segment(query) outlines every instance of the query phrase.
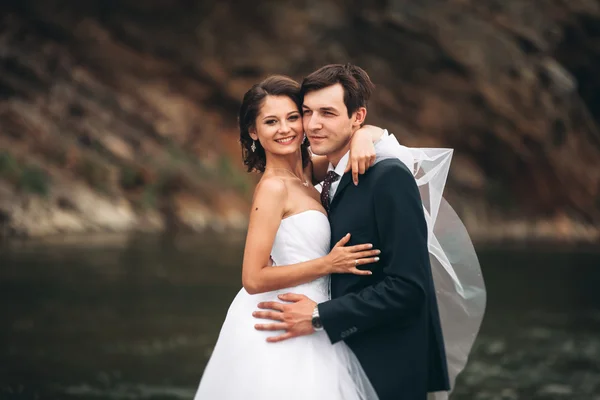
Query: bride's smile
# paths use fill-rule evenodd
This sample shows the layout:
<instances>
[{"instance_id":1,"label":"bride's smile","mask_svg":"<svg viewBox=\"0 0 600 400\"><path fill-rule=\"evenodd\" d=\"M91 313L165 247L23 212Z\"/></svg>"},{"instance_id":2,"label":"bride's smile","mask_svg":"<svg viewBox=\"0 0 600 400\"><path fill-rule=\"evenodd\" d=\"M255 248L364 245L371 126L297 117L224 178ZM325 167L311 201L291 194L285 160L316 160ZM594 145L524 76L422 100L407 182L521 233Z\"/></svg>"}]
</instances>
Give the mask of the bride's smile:
<instances>
[{"instance_id":1,"label":"bride's smile","mask_svg":"<svg viewBox=\"0 0 600 400\"><path fill-rule=\"evenodd\" d=\"M287 145L291 144L296 137L297 136L290 136L285 138L279 139L275 139L276 142L283 145Z\"/></svg>"}]
</instances>

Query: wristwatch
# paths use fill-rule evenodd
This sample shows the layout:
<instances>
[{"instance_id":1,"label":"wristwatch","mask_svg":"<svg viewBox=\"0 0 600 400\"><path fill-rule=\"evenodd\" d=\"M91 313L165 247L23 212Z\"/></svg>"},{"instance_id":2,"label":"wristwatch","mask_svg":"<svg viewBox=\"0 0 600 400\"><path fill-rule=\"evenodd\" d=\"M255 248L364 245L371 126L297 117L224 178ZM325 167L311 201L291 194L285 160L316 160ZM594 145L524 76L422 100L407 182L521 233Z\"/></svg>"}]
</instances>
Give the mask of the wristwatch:
<instances>
[{"instance_id":1,"label":"wristwatch","mask_svg":"<svg viewBox=\"0 0 600 400\"><path fill-rule=\"evenodd\" d=\"M312 326L315 331L322 331L323 327L319 314L318 306L315 306L315 307L312 314L312 321L311 319Z\"/></svg>"}]
</instances>

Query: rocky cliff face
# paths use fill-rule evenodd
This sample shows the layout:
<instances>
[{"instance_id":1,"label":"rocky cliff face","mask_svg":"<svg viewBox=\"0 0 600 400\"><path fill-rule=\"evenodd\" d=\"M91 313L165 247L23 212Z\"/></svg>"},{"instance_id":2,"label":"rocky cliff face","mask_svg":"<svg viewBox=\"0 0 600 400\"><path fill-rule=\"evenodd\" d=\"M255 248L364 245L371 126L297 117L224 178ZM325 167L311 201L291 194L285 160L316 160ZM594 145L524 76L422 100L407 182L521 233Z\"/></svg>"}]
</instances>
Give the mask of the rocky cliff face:
<instances>
[{"instance_id":1,"label":"rocky cliff face","mask_svg":"<svg viewBox=\"0 0 600 400\"><path fill-rule=\"evenodd\" d=\"M600 3L592 0L549 0L533 3L522 0L480 0L372 1L259 1L251 2L168 0L14 1L4 2L0 32L0 175L0 218L9 231L26 234L103 230L160 229L167 227L243 227L248 198L255 178L242 172L234 118L242 95L252 83L271 73L285 73L297 78L326 63L351 61L365 67L378 87L370 106L370 122L389 128L405 145L451 147L456 150L446 195L478 239L508 238L597 239L600 216L600 137L597 126L600 113L598 69L600 65Z\"/></svg>"}]
</instances>

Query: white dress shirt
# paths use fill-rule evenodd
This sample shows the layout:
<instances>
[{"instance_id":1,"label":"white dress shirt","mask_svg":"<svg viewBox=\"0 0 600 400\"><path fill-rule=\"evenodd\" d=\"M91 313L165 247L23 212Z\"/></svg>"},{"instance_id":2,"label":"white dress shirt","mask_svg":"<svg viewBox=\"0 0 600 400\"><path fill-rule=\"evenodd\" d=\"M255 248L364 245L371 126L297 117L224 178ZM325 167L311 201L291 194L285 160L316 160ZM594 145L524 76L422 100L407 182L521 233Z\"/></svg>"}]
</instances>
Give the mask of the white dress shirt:
<instances>
[{"instance_id":1,"label":"white dress shirt","mask_svg":"<svg viewBox=\"0 0 600 400\"><path fill-rule=\"evenodd\" d=\"M385 128L379 141L375 144L376 158L375 163L388 158L398 158L408 166L409 170L413 171L413 158L408 148L400 145L394 135L390 135ZM344 171L347 165L349 159L350 151L348 151L340 160L335 168L334 168L331 162L328 167L328 172L334 170L340 177L344 175ZM335 194L342 178L332 182L329 195L331 201ZM360 183L360 175L359 177L359 185Z\"/></svg>"}]
</instances>

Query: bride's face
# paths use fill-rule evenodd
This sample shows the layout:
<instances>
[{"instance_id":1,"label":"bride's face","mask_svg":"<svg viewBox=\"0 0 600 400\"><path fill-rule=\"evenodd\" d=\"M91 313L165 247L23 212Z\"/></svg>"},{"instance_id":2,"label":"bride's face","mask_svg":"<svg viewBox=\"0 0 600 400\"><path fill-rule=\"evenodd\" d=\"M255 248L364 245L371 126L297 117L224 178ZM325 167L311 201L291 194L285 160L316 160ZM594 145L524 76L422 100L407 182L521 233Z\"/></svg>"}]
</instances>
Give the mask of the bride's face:
<instances>
[{"instance_id":1,"label":"bride's face","mask_svg":"<svg viewBox=\"0 0 600 400\"><path fill-rule=\"evenodd\" d=\"M270 153L278 155L283 155L292 154L298 151L303 140L303 128L301 115L296 104L288 96L272 96L268 95L265 99L260 111L256 119L254 128L249 132L252 139L260 141L266 153Z\"/></svg>"}]
</instances>

